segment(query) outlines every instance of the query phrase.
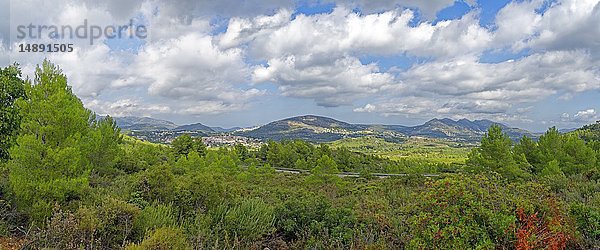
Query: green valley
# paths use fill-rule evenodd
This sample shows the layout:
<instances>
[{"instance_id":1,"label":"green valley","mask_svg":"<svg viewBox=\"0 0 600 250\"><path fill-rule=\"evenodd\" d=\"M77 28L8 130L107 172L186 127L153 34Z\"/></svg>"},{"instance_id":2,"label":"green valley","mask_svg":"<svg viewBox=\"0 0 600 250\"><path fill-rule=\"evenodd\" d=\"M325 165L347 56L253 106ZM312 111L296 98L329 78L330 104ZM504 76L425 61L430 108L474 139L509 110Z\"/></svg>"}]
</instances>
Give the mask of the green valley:
<instances>
[{"instance_id":1,"label":"green valley","mask_svg":"<svg viewBox=\"0 0 600 250\"><path fill-rule=\"evenodd\" d=\"M60 68L46 60L37 68L34 80L22 79L18 65L9 66L0 70L1 121L0 190L0 249L434 249L594 249L600 246L600 153L597 123L564 135L553 128L535 138L529 137L526 132L488 121L436 120L422 126L410 127L395 125L357 125L311 116L289 119L254 129L227 131L196 124L177 130L180 126L169 122L132 118L126 124L107 116L98 116L88 109L73 92ZM148 132L142 136L166 135L160 144L123 134L119 125L129 127L128 133ZM373 173L406 174L374 178ZM345 172L359 173L355 175L340 175Z\"/></svg>"}]
</instances>

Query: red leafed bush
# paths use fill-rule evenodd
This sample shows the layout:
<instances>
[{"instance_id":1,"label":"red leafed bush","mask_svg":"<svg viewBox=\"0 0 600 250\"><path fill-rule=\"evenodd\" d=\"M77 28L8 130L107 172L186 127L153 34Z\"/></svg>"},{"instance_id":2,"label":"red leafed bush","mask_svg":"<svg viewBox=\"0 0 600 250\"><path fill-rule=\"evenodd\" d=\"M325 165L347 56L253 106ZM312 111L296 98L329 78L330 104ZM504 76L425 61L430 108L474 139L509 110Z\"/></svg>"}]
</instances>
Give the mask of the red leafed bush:
<instances>
[{"instance_id":1,"label":"red leafed bush","mask_svg":"<svg viewBox=\"0 0 600 250\"><path fill-rule=\"evenodd\" d=\"M551 199L548 201L550 210L540 217L538 212L527 214L523 208L517 208L516 212L518 220L516 234L515 248L519 250L542 249L551 249L549 250L565 249L570 240L573 238L569 232L565 218L561 213L555 201Z\"/></svg>"}]
</instances>

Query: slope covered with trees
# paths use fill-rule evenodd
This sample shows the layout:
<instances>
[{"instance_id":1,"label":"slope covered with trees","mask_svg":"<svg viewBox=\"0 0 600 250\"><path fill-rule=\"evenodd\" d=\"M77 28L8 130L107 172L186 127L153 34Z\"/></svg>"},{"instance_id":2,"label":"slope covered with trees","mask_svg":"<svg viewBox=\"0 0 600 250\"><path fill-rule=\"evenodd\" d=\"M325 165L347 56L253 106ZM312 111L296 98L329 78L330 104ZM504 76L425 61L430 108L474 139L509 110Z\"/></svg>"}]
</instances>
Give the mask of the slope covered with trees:
<instances>
[{"instance_id":1,"label":"slope covered with trees","mask_svg":"<svg viewBox=\"0 0 600 250\"><path fill-rule=\"evenodd\" d=\"M240 145L215 149L206 148L199 138L181 136L168 146L149 143L122 136L111 117L97 119L70 90L66 78L56 66L45 61L37 70L33 82L21 80L17 66L1 70L3 113L1 119L12 123L2 129L3 146L8 152L1 162L2 176L0 184L0 245L10 241L24 248L85 249L295 249L303 248L320 249L473 249L593 249L600 246L600 180L597 141L574 134L561 134L552 128L537 141L524 137L514 144L499 126L492 126L478 147L471 152L467 163L437 177L427 178L420 175L380 179L369 177L368 172L417 173L442 172L443 166L407 161L395 161L357 152L299 141L270 142L255 150ZM280 167L311 170L304 174L279 173L274 170ZM341 178L334 174L340 171L364 172L359 178ZM17 120L3 114L16 114Z\"/></svg>"}]
</instances>

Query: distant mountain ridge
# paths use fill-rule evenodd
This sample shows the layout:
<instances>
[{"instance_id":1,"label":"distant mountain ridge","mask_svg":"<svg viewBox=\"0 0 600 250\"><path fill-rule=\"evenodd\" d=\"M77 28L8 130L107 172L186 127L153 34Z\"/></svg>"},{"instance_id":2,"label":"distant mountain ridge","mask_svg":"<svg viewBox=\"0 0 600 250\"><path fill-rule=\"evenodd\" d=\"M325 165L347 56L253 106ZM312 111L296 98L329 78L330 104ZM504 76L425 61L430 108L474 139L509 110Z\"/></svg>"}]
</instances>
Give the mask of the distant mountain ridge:
<instances>
[{"instance_id":1,"label":"distant mountain ridge","mask_svg":"<svg viewBox=\"0 0 600 250\"><path fill-rule=\"evenodd\" d=\"M306 115L302 116L298 116L272 122L252 130L243 131L237 133L240 135L262 139L280 140L285 139L301 139L309 141L318 142L332 141L344 138L345 135L351 134L362 129L362 126L339 121L331 118L312 115Z\"/></svg>"},{"instance_id":2,"label":"distant mountain ridge","mask_svg":"<svg viewBox=\"0 0 600 250\"><path fill-rule=\"evenodd\" d=\"M491 125L498 124L513 140L517 140L524 135L535 137L535 135L526 130L510 127L504 124L486 120L470 120L466 119L454 120L447 118L434 118L421 125L414 126L369 124L354 124L341 121L332 118L314 115L302 115L275 121L250 129L242 129L238 128L226 129L218 127L211 127L198 123L180 126L168 121L144 117L116 117L117 125L125 130L156 131L165 130L178 132L189 131L203 132L207 134L230 133L237 135L267 140L301 139L313 142L328 142L346 138L350 138L373 135L385 138L405 138L411 136L416 136L475 142L479 141L485 134Z\"/></svg>"},{"instance_id":3,"label":"distant mountain ridge","mask_svg":"<svg viewBox=\"0 0 600 250\"><path fill-rule=\"evenodd\" d=\"M210 133L212 133L217 132L212 128L207 126L202 124L203 123L194 123L196 124L192 124L179 126L173 129L173 130L178 131L200 131Z\"/></svg>"},{"instance_id":4,"label":"distant mountain ridge","mask_svg":"<svg viewBox=\"0 0 600 250\"><path fill-rule=\"evenodd\" d=\"M178 125L172 122L148 117L135 117L129 116L127 117L114 117L116 122L117 126L124 130L146 130L150 131L163 130L170 130L174 129L178 127Z\"/></svg>"},{"instance_id":5,"label":"distant mountain ridge","mask_svg":"<svg viewBox=\"0 0 600 250\"><path fill-rule=\"evenodd\" d=\"M349 137L357 137L369 135L378 135L385 134L393 136L418 136L435 138L452 139L466 141L479 141L485 134L490 126L497 124L501 126L504 132L508 134L513 140L517 140L524 135L535 137L535 135L525 130L517 128L512 128L506 125L488 120L477 120L473 121L466 119L454 120L447 118L439 119L435 118L421 125L414 126L390 125L382 125L352 124L326 117L311 115L292 117L272 122L249 131L239 132L240 135L262 139L282 140L283 139L302 139L317 142L327 142Z\"/></svg>"},{"instance_id":6,"label":"distant mountain ridge","mask_svg":"<svg viewBox=\"0 0 600 250\"><path fill-rule=\"evenodd\" d=\"M459 138L468 139L470 138L479 139L484 136L488 129L494 124L498 124L511 139L516 140L525 135L532 137L534 137L534 135L528 131L521 129L508 127L507 125L484 119L482 120L476 120L472 121L467 119L454 120L447 118L439 119L435 118L421 125L403 128L398 131L410 136L419 136L439 138Z\"/></svg>"},{"instance_id":7,"label":"distant mountain ridge","mask_svg":"<svg viewBox=\"0 0 600 250\"><path fill-rule=\"evenodd\" d=\"M210 127L201 123L196 123L192 124L182 125L181 126L169 121L154 118L146 117L140 117L129 116L125 117L113 117L118 125L122 130L145 131L163 131L167 130L172 131L198 131L210 134L211 133L216 133L231 132L235 130L240 129L239 127L229 128L214 127Z\"/></svg>"}]
</instances>

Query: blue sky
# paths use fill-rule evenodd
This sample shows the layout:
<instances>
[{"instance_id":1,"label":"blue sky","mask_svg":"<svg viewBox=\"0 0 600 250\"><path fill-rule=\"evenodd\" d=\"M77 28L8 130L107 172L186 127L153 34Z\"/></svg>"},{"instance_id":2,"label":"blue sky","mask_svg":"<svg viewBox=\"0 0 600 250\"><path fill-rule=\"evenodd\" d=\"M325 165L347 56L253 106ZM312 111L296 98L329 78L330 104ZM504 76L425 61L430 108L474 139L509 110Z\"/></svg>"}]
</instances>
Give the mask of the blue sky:
<instances>
[{"instance_id":1,"label":"blue sky","mask_svg":"<svg viewBox=\"0 0 600 250\"><path fill-rule=\"evenodd\" d=\"M351 122L414 125L436 117L489 119L539 132L551 126L570 128L600 120L600 63L599 31L600 4L591 0L537 1L466 1L439 0L427 1L401 0L369 1L361 0L327 1L259 0L206 2L188 1L107 1L79 3L73 0L53 0L42 3L0 0L1 5L10 9L10 19L0 23L0 62L18 61L29 75L40 61L47 58L59 65L67 75L74 91L87 107L98 113L116 116L147 116L171 120L180 124L199 122L213 126L252 126L291 116L307 114L324 115ZM72 53L35 54L10 51L19 42L41 42L34 39L15 41L14 30L17 24L78 25L85 20L99 26L129 23L130 18L149 29L149 37L142 39L101 39L92 46L83 40L53 41L75 43L76 51ZM19 14L35 5L59 6L45 13Z\"/></svg>"}]
</instances>

